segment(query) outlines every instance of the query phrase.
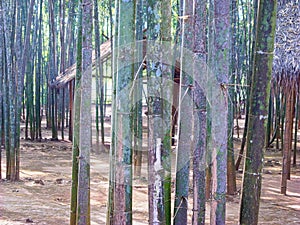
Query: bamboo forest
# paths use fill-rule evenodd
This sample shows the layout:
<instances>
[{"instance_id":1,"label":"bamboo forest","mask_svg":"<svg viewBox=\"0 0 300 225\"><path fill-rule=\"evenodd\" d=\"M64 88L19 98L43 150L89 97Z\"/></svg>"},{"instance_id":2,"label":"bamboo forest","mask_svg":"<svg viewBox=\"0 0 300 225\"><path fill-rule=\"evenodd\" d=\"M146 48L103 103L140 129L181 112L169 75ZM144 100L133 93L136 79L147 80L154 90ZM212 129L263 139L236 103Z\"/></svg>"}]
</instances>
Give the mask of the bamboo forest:
<instances>
[{"instance_id":1,"label":"bamboo forest","mask_svg":"<svg viewBox=\"0 0 300 225\"><path fill-rule=\"evenodd\" d=\"M0 0L0 225L21 225L28 224L51 225L172 225L219 225L232 224L249 225L266 224L279 225L300 224L300 159L300 80L300 0L32 0Z\"/></svg>"}]
</instances>

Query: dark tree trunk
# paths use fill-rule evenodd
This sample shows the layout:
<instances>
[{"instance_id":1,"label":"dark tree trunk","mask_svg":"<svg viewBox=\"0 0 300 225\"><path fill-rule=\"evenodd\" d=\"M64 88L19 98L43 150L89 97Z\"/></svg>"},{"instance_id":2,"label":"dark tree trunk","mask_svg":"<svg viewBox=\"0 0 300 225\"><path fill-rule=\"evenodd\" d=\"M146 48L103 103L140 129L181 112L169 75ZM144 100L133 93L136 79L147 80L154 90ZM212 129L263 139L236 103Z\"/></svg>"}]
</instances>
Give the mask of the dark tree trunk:
<instances>
[{"instance_id":1,"label":"dark tree trunk","mask_svg":"<svg viewBox=\"0 0 300 225\"><path fill-rule=\"evenodd\" d=\"M294 93L295 95L294 87L290 87L285 90L286 96L286 104L285 125L284 133L283 146L283 159L282 168L281 189L281 194L282 194L286 195L287 187L287 181L290 177L291 157L292 144L293 124L293 109L295 104L294 103Z\"/></svg>"},{"instance_id":2,"label":"dark tree trunk","mask_svg":"<svg viewBox=\"0 0 300 225\"><path fill-rule=\"evenodd\" d=\"M80 116L81 94L81 87L80 89L81 84L82 64L82 10L79 6L79 17L77 43L76 72L74 94L74 120L70 120L71 126L73 128L72 132L73 136L72 143L73 141L72 150L72 183L71 192L70 221L70 225L76 225L77 213L77 207L78 195L77 197L78 189L78 169L79 165L78 160L79 155L80 121ZM70 90L73 90L73 87L71 87ZM69 83L73 86L71 82Z\"/></svg>"},{"instance_id":3,"label":"dark tree trunk","mask_svg":"<svg viewBox=\"0 0 300 225\"><path fill-rule=\"evenodd\" d=\"M54 4L53 0L48 0L49 20L50 36L49 41L50 53L49 74L49 82L53 81L56 75L58 70L57 69L56 38L55 22L54 15ZM51 124L52 134L52 140L56 140L58 139L57 128L57 94L56 89L49 87L49 89L48 96L50 93L49 104L49 111Z\"/></svg>"},{"instance_id":4,"label":"dark tree trunk","mask_svg":"<svg viewBox=\"0 0 300 225\"><path fill-rule=\"evenodd\" d=\"M65 36L65 0L60 0L60 47L61 45L60 54L60 73L64 72L66 64ZM64 139L64 130L65 124L64 126L65 112L65 87L62 88L62 93L61 98L62 96L61 103L61 137L63 141Z\"/></svg>"},{"instance_id":5,"label":"dark tree trunk","mask_svg":"<svg viewBox=\"0 0 300 225\"><path fill-rule=\"evenodd\" d=\"M268 54L274 50L274 42L276 21L277 1L270 1L260 0L258 9L256 34L255 55L254 59L250 100L249 118L247 142L247 147L243 178L243 185L240 209L240 224L249 224L253 225L258 223L258 215L261 189L263 160L263 155L265 147L266 118L268 111L268 103L270 91L270 82L272 70L273 54Z\"/></svg>"},{"instance_id":6,"label":"dark tree trunk","mask_svg":"<svg viewBox=\"0 0 300 225\"><path fill-rule=\"evenodd\" d=\"M212 149L212 197L210 219L211 224L225 224L226 200L225 196L226 192L227 157L227 143L228 131L227 133L228 106L227 102L228 96L227 90L222 87L222 84L228 84L229 70L230 40L230 0L214 0L214 6L213 10L214 14L214 18L217 18L213 27L214 31L213 41L213 45L212 59L214 60L212 68L216 78L220 86L220 94L216 95L217 90L213 90L212 107L211 111L212 117L212 140L214 145ZM224 128L220 131L222 125L224 122ZM224 117L221 119L215 117L222 116Z\"/></svg>"},{"instance_id":7,"label":"dark tree trunk","mask_svg":"<svg viewBox=\"0 0 300 225\"><path fill-rule=\"evenodd\" d=\"M206 97L201 86L197 82L198 78L202 75L197 69L197 66L194 65L194 85L194 99L193 99L195 106L195 122L199 124L194 124L195 135L195 146L193 152L193 208L192 225L205 225L205 205L206 201L205 190L205 180L206 172L205 174L206 162L206 118L207 113L206 106ZM206 16L207 15L206 6L203 1L197 0L195 3L195 10L194 29L195 33L194 42L194 47L193 51L196 59L196 64L200 63L201 64L206 65L206 33L205 29L207 25Z\"/></svg>"}]
</instances>

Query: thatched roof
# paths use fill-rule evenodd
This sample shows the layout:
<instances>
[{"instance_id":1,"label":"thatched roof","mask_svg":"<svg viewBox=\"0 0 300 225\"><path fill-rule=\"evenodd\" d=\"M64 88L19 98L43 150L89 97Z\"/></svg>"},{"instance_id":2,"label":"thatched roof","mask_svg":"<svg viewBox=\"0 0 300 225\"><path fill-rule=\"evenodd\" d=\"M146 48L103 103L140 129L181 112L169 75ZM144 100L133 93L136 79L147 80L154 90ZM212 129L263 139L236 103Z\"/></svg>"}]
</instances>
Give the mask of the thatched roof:
<instances>
[{"instance_id":1,"label":"thatched roof","mask_svg":"<svg viewBox=\"0 0 300 225\"><path fill-rule=\"evenodd\" d=\"M300 77L300 6L298 0L292 0L288 1L284 0L280 0L279 4L277 16L276 32L275 43L275 51L273 65L273 81L284 86L285 86L297 83Z\"/></svg>"},{"instance_id":2,"label":"thatched roof","mask_svg":"<svg viewBox=\"0 0 300 225\"><path fill-rule=\"evenodd\" d=\"M69 67L63 72L59 74L56 78L50 85L53 88L60 88L65 87L66 84L74 79L76 75L76 63L73 64L73 65ZM107 40L107 41L102 44L101 43L100 49L101 53L100 56L100 60L101 62L105 62L111 55L111 40ZM93 54L92 59L92 66L94 67L96 64L96 59L95 54Z\"/></svg>"}]
</instances>

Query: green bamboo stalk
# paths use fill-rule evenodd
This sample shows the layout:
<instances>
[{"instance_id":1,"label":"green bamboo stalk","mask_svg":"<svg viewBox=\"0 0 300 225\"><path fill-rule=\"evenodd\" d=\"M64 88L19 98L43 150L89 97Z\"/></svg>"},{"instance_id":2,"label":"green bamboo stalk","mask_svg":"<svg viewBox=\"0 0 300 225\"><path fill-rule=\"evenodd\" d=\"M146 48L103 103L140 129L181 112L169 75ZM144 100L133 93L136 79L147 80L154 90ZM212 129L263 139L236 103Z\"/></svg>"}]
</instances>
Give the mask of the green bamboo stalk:
<instances>
[{"instance_id":1,"label":"green bamboo stalk","mask_svg":"<svg viewBox=\"0 0 300 225\"><path fill-rule=\"evenodd\" d=\"M171 135L171 131L170 127L171 123L171 113L170 92L171 94L170 81L171 73L170 62L161 56L162 46L166 47L170 42L170 16L170 6L168 1L147 1L147 19L148 31L147 40L154 44L149 47L149 52L147 62L147 69L148 117L148 127L149 131L148 136L148 176L149 184L148 188L149 206L149 224L171 224L170 211L170 157ZM154 49L153 45L157 46Z\"/></svg>"},{"instance_id":2,"label":"green bamboo stalk","mask_svg":"<svg viewBox=\"0 0 300 225\"><path fill-rule=\"evenodd\" d=\"M116 170L115 166L116 144L116 113L115 115L116 109L116 100L117 76L116 78L117 72L117 62L118 52L113 50L118 47L118 41L117 37L118 35L118 31L119 30L115 29L114 38L111 39L112 65L111 69L112 77L112 100L111 113L112 111L111 118L111 141L109 157L110 163L109 181L108 202L106 222L107 225L114 225L114 221L115 215L114 211L115 209L115 200L114 196L115 190L115 176ZM115 7L116 11L115 18L115 25L118 24L119 18L119 0L115 0L116 4ZM109 11L110 13L110 21L113 25L113 20L111 7ZM112 4L112 0L110 0L111 5ZM111 34L112 32L112 25L111 27Z\"/></svg>"},{"instance_id":3,"label":"green bamboo stalk","mask_svg":"<svg viewBox=\"0 0 300 225\"><path fill-rule=\"evenodd\" d=\"M280 100L280 96L278 92L275 97L276 99L276 116L275 123L276 123L275 127L276 131L274 132L276 132L275 137L276 135L276 147L277 151L279 148L279 144L280 132L280 126L281 118L280 114L281 114L280 106L281 108L280 104L281 106L280 102L281 104Z\"/></svg>"},{"instance_id":4,"label":"green bamboo stalk","mask_svg":"<svg viewBox=\"0 0 300 225\"><path fill-rule=\"evenodd\" d=\"M77 224L82 225L90 225L90 154L92 146L92 135L91 133L92 129L91 122L92 120L90 110L91 112L91 96L92 74L92 38L93 28L92 24L93 0L83 0L82 3L82 68L81 87L80 85L81 93L80 116L80 121L79 158L78 183L77 216Z\"/></svg>"},{"instance_id":5,"label":"green bamboo stalk","mask_svg":"<svg viewBox=\"0 0 300 225\"><path fill-rule=\"evenodd\" d=\"M194 66L193 73L193 85L194 89L193 100L195 106L194 110L195 116L194 128L195 144L193 151L193 206L192 225L201 225L205 224L205 205L206 201L205 190L205 186L206 150L206 133L207 129L206 124L207 115L206 104L206 97L203 91L203 87L199 86L198 82L201 72L197 70L198 64L206 65L207 58L206 55L207 50L206 39L206 35L207 18L206 20L207 12L207 5L200 1L195 1L195 11L194 28L195 34L193 50L196 61L197 62L193 62Z\"/></svg>"},{"instance_id":6,"label":"green bamboo stalk","mask_svg":"<svg viewBox=\"0 0 300 225\"><path fill-rule=\"evenodd\" d=\"M272 100L273 96L270 94L269 100L268 115L267 123L266 138L266 147L269 147L270 143L271 134L272 120L272 112L273 104Z\"/></svg>"},{"instance_id":7,"label":"green bamboo stalk","mask_svg":"<svg viewBox=\"0 0 300 225\"><path fill-rule=\"evenodd\" d=\"M60 68L59 72L61 73L65 71L66 66L66 46L65 42L66 38L65 31L65 11L66 13L65 6L65 0L59 0L59 5L58 3L59 9L58 8L59 13L60 23L59 27L60 45L60 65L59 63ZM61 139L64 140L65 117L65 105L66 101L65 94L65 88L64 86L59 94L59 102L58 109L59 111L58 126L61 130Z\"/></svg>"},{"instance_id":8,"label":"green bamboo stalk","mask_svg":"<svg viewBox=\"0 0 300 225\"><path fill-rule=\"evenodd\" d=\"M50 39L49 37L50 58L50 75L49 77L50 81L54 78L57 73L56 50L56 36L54 14L54 4L53 0L49 0L48 2L49 18L49 31ZM51 122L52 140L58 140L57 123L57 97L56 90L52 88L49 87L50 91L50 110Z\"/></svg>"},{"instance_id":9,"label":"green bamboo stalk","mask_svg":"<svg viewBox=\"0 0 300 225\"><path fill-rule=\"evenodd\" d=\"M143 148L142 144L143 140L143 135L142 106L142 97L143 79L142 81L143 72L140 68L143 62L143 43L142 45L143 37L143 0L138 0L136 3L136 36L137 46L136 44L137 52L136 57L137 61L135 64L135 71L134 73L137 78L134 82L135 86L134 93L134 100L133 100L135 108L134 110L133 127L134 132L133 136L134 140L134 177L140 177L141 175ZM135 74L138 73L138 75Z\"/></svg>"},{"instance_id":10,"label":"green bamboo stalk","mask_svg":"<svg viewBox=\"0 0 300 225\"><path fill-rule=\"evenodd\" d=\"M100 30L99 25L98 6L98 1L96 0L94 0L94 27L95 41L95 45L96 65L96 100L95 104L96 114L96 134L97 142L99 142L99 104L101 96L101 92L100 88L102 88L100 84L99 86L100 73L99 75L101 68L102 70L102 65L100 59L101 54L100 47ZM102 106L100 105L100 107L104 107Z\"/></svg>"},{"instance_id":11,"label":"green bamboo stalk","mask_svg":"<svg viewBox=\"0 0 300 225\"><path fill-rule=\"evenodd\" d=\"M255 46L256 21L257 15L256 17L257 11L257 1L254 1L253 4L252 9L250 6L250 9L246 10L244 9L245 5L242 1L241 3L242 7L243 15L247 15L247 20L243 19L242 21L238 21L237 23L240 24L242 23L244 28L248 26L245 24L248 24L249 28L248 34L247 36L244 32L244 35L238 38L242 39L243 37L243 40L249 38L248 43L249 44L245 46L248 48L248 60L247 58L249 68L246 72L246 77L245 77L248 86L251 86L251 77L253 69L254 48ZM246 97L245 106L245 111L246 113L245 122L242 139L241 147L239 153L238 158L235 165L236 166L236 170L238 170L242 159L244 154L244 150L246 143L246 139L248 131L248 122L249 118L248 114L249 110L249 103L250 89L246 88L244 92L245 92L245 99ZM240 63L238 66L237 76L241 73L243 73L240 68ZM239 60L242 53L240 49L239 48L237 52L241 52L237 58L239 62L243 60ZM241 82L241 78L239 78L239 83ZM241 32L239 29L237 33ZM241 29L244 30L246 29Z\"/></svg>"},{"instance_id":12,"label":"green bamboo stalk","mask_svg":"<svg viewBox=\"0 0 300 225\"><path fill-rule=\"evenodd\" d=\"M132 133L132 124L131 103L132 99L131 92L128 92L129 86L131 86L134 72L134 56L133 45L135 38L135 24L133 23L135 16L135 1L129 0L119 0L119 20L116 29L118 29L118 34L117 38L119 45L116 51L118 51L117 65L116 96L117 103L116 104L116 153L115 158L116 168L115 181L116 183L114 197L115 201L114 202L115 211L114 222L116 224L132 224Z\"/></svg>"},{"instance_id":13,"label":"green bamboo stalk","mask_svg":"<svg viewBox=\"0 0 300 225\"><path fill-rule=\"evenodd\" d=\"M219 101L219 103L213 103L212 111L212 127L213 143L218 145L213 147L212 154L212 197L210 219L211 224L225 224L226 200L226 185L227 163L227 141L228 130L227 132L228 107L227 100L223 100L228 98L228 91L222 90L222 94L213 97L212 102ZM215 31L212 56L214 61L211 68L212 69L217 81L220 85L222 89L222 84L227 84L229 78L230 44L230 1L226 0L215 0L213 10L214 14L214 18L219 18L213 25L214 33ZM224 117L220 122L220 118L216 119L216 116L221 116L220 111ZM224 128L220 131L220 125L224 123ZM215 90L213 90L213 95L215 95ZM227 137L224 141L223 137Z\"/></svg>"},{"instance_id":14,"label":"green bamboo stalk","mask_svg":"<svg viewBox=\"0 0 300 225\"><path fill-rule=\"evenodd\" d=\"M42 21L43 11L43 0L40 0L39 11L39 22L37 23L38 35L38 53L36 77L36 91L35 89L36 95L35 102L36 106L35 108L36 126L36 139L40 139L42 138L41 129L41 89L42 69L42 33L43 25Z\"/></svg>"},{"instance_id":15,"label":"green bamboo stalk","mask_svg":"<svg viewBox=\"0 0 300 225\"><path fill-rule=\"evenodd\" d=\"M206 106L207 112L207 122L206 127L207 125L206 144L206 162L207 166L206 171L206 199L209 200L211 199L211 195L212 175L212 147L213 149L212 142L212 110L211 105L208 101ZM213 66L214 58L213 60L214 42L214 37L215 35L214 30L212 26L208 26L208 48L207 46L208 52L208 64L209 68ZM212 24L212 22L214 18L214 2L209 0L208 5L208 24ZM212 95L213 91L211 86L209 84L208 86L207 95L207 99L212 99Z\"/></svg>"},{"instance_id":16,"label":"green bamboo stalk","mask_svg":"<svg viewBox=\"0 0 300 225\"><path fill-rule=\"evenodd\" d=\"M168 82L162 82L162 95L164 100L162 104L162 117L165 124L168 124L168 127L164 128L165 131L163 139L162 148L162 164L164 171L164 181L163 179L164 197L165 219L166 224L171 224L171 156L172 122L172 108L173 104L172 100L173 92L173 81L171 84L167 81L173 80L173 75L171 66L172 59L164 56L164 58L161 58L161 62L164 62L164 68L162 74L162 78ZM172 20L171 11L171 0L161 0L161 20L160 24L161 28L160 35L161 35L160 39L164 46L170 44L172 40L171 31L171 24ZM171 51L173 49L168 49Z\"/></svg>"},{"instance_id":17,"label":"green bamboo stalk","mask_svg":"<svg viewBox=\"0 0 300 225\"><path fill-rule=\"evenodd\" d=\"M180 86L179 115L179 125L178 144L176 158L176 183L175 192L174 215L174 224L179 225L183 224L187 224L188 195L189 193L189 178L190 162L190 158L192 147L192 142L190 138L193 131L189 132L190 128L194 126L194 121L193 104L187 100L192 96L192 91L190 87L193 85L192 74L187 74L181 70L180 82ZM193 1L187 0L184 3L183 16L189 16L183 22L182 30L181 47L188 50L192 53L194 42L194 22ZM186 67L191 63L185 60L187 57L181 54L181 68Z\"/></svg>"},{"instance_id":18,"label":"green bamboo stalk","mask_svg":"<svg viewBox=\"0 0 300 225\"><path fill-rule=\"evenodd\" d=\"M8 98L9 100L8 89L8 75L7 66L9 66L8 62L7 64L6 51L8 50L6 45L4 45L4 41L7 37L4 35L0 35L3 41L1 44L3 44L3 59L2 57L3 67L2 71L3 77L2 76L3 82L3 89L1 89L3 92L3 117L8 119L3 120L4 143L5 147L6 159L6 179L10 179L10 172L9 157L10 159L9 152L10 154L9 145L9 109L9 103ZM5 5L3 5L2 0L0 0L0 21L1 31L5 34L5 25L3 15Z\"/></svg>"},{"instance_id":19,"label":"green bamboo stalk","mask_svg":"<svg viewBox=\"0 0 300 225\"><path fill-rule=\"evenodd\" d=\"M15 159L16 156L15 151L15 133L15 111L14 113L15 107L15 92L14 87L15 83L13 83L14 79L13 70L13 59L12 54L14 42L14 37L15 31L13 23L13 19L12 13L15 13L15 9L14 4L10 6L8 3L1 3L1 13L2 21L4 21L3 26L5 43L6 69L5 86L6 101L5 108L7 118L6 131L6 142L5 142L7 162L6 178L13 181L16 180L16 176ZM13 12L4 17L3 13L6 9L8 13L9 12Z\"/></svg>"},{"instance_id":20,"label":"green bamboo stalk","mask_svg":"<svg viewBox=\"0 0 300 225\"><path fill-rule=\"evenodd\" d=\"M266 118L268 110L268 103L270 91L270 84L273 59L273 55L265 53L273 52L274 48L274 42L276 21L277 5L277 1L269 1L261 0L259 3L257 18L257 22L255 52L251 88L250 103L248 133L247 140L247 147L244 170L243 180L243 184L240 209L240 224L258 224L258 217L260 198L262 177L263 157L265 146ZM259 52L263 52L264 54L260 54Z\"/></svg>"},{"instance_id":21,"label":"green bamboo stalk","mask_svg":"<svg viewBox=\"0 0 300 225\"><path fill-rule=\"evenodd\" d=\"M71 199L71 206L70 221L70 225L76 225L77 213L77 203L78 181L78 163L79 151L80 123L79 125L80 117L81 94L81 90L80 88L81 84L82 50L82 11L80 7L79 15L77 47L76 72L75 82L74 105L74 110L73 129L72 162L72 176Z\"/></svg>"}]
</instances>

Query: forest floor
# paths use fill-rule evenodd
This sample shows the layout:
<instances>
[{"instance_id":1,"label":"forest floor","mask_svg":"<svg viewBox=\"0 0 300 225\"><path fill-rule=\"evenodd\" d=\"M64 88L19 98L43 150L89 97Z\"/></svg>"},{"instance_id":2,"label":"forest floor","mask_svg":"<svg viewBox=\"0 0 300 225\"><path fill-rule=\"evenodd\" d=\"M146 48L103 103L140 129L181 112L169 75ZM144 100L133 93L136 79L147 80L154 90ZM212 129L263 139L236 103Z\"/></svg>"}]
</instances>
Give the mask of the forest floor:
<instances>
[{"instance_id":1,"label":"forest floor","mask_svg":"<svg viewBox=\"0 0 300 225\"><path fill-rule=\"evenodd\" d=\"M55 225L64 225L69 223L71 178L71 170L72 144L68 141L50 141L50 130L43 129L43 135L44 139L40 142L21 139L21 181L13 183L2 179L0 182L0 225L19 225L24 224ZM288 190L286 196L280 194L281 166L281 152L273 150L266 152L262 189L259 217L259 224L270 224L274 225L291 224L300 224L300 165L298 160L297 166L292 168L291 179L288 183ZM94 146L91 155L91 215L92 225L105 225L108 187L109 159L107 146L98 146L94 140ZM147 219L147 190L146 157L144 157L145 167L142 168L142 177L133 181L133 224L139 225L148 224ZM237 172L237 178L238 190L236 195L232 196L227 196L226 224L238 224L239 210L240 188L242 174ZM5 155L3 151L2 156L2 177L5 177ZM207 202L207 224L209 220L209 202ZM109 134L109 120L107 120L105 129ZM236 139L235 147L237 150L240 143ZM175 164L175 153L172 153L173 159L173 168ZM192 214L191 207L187 213Z\"/></svg>"}]
</instances>

